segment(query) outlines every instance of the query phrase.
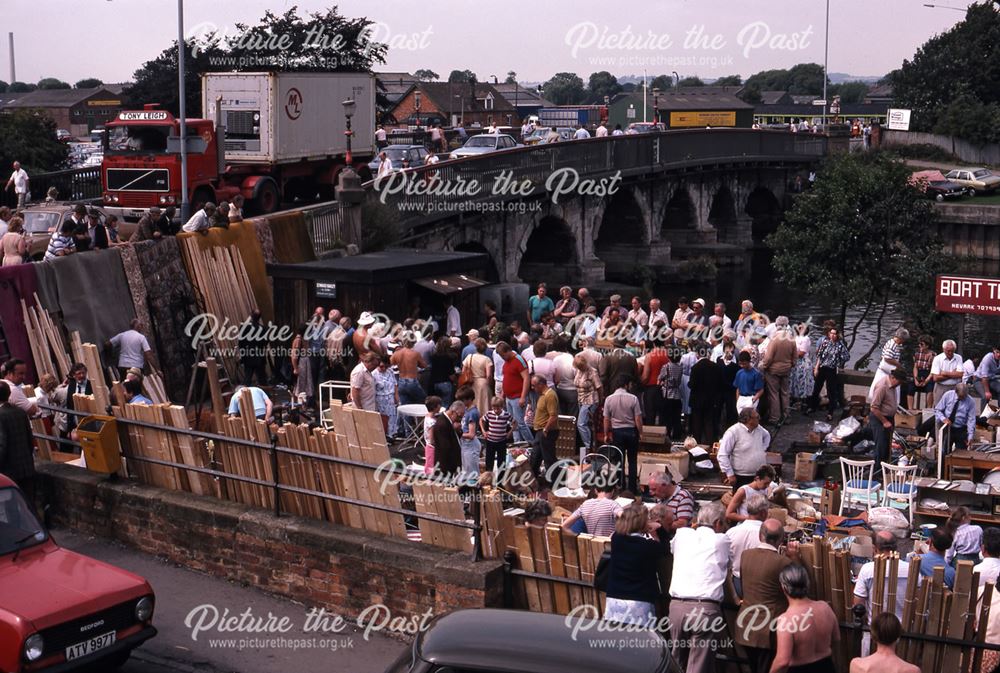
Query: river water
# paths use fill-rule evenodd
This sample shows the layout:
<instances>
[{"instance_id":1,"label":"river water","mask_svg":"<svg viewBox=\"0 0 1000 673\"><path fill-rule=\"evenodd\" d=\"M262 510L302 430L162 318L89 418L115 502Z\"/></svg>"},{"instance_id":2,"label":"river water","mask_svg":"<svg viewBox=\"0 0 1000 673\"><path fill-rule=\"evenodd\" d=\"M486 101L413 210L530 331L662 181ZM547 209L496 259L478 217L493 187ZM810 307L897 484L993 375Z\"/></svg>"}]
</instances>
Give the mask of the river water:
<instances>
[{"instance_id":1,"label":"river water","mask_svg":"<svg viewBox=\"0 0 1000 673\"><path fill-rule=\"evenodd\" d=\"M776 280L770 264L770 255L765 251L754 252L749 268L720 270L714 279L698 282L659 284L653 288L661 298L668 315L672 315L678 296L685 296L690 300L701 297L707 302L706 313L711 314L714 302L726 303L727 315L734 319L739 313L741 300L750 299L758 312L773 311L775 315L787 315L793 324L811 319L812 324L819 326L827 319L839 320L839 304L833 304L822 297L810 296L791 290ZM981 357L993 344L1000 343L1000 318L983 316L967 316L963 356ZM873 311L859 328L851 351L852 357L851 366L872 347L877 335L877 313ZM896 328L903 324L903 317L894 303L890 303L882 322L882 333L868 369L875 370L881 347ZM862 315L863 307L849 307L844 337L850 339L850 329ZM958 341L961 323L959 316L953 318L954 334L947 335ZM926 310L934 311L932 298ZM818 329L810 333L817 339ZM935 345L934 350L940 352L940 345Z\"/></svg>"}]
</instances>

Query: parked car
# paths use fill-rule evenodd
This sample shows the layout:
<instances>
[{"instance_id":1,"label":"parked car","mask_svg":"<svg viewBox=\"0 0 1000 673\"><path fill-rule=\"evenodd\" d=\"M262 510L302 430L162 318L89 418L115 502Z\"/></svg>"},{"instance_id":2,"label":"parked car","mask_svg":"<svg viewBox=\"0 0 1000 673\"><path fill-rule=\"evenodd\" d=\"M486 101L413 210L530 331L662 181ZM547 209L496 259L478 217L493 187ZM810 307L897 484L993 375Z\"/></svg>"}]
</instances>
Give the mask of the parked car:
<instances>
[{"instance_id":1,"label":"parked car","mask_svg":"<svg viewBox=\"0 0 1000 673\"><path fill-rule=\"evenodd\" d=\"M53 233L60 230L62 224L72 216L75 203L61 202L31 204L23 212L25 230L28 235L29 247L28 256L33 261L37 261L43 258ZM135 230L138 224L119 220L119 230L121 238L128 239ZM104 223L106 215L102 208L98 207L88 206L88 210L96 210L101 214L99 222Z\"/></svg>"},{"instance_id":2,"label":"parked car","mask_svg":"<svg viewBox=\"0 0 1000 673\"><path fill-rule=\"evenodd\" d=\"M978 193L990 193L1000 188L1000 177L985 168L964 168L950 171L944 177L965 187L969 196L974 196Z\"/></svg>"},{"instance_id":3,"label":"parked car","mask_svg":"<svg viewBox=\"0 0 1000 673\"><path fill-rule=\"evenodd\" d=\"M548 127L535 127L530 133L522 138L522 144L529 146L541 143L550 130Z\"/></svg>"},{"instance_id":4,"label":"parked car","mask_svg":"<svg viewBox=\"0 0 1000 673\"><path fill-rule=\"evenodd\" d=\"M158 633L152 623L155 600L153 589L144 578L106 563L61 548L41 524L16 485L4 475L0 475L0 671L17 672L73 671L86 667L107 670L123 665L133 649Z\"/></svg>"},{"instance_id":5,"label":"parked car","mask_svg":"<svg viewBox=\"0 0 1000 673\"><path fill-rule=\"evenodd\" d=\"M914 172L909 181L923 191L926 196L942 203L947 199L963 197L966 193L966 188L962 185L946 179L940 171L934 170Z\"/></svg>"},{"instance_id":6,"label":"parked car","mask_svg":"<svg viewBox=\"0 0 1000 673\"><path fill-rule=\"evenodd\" d=\"M392 164L394 170L400 170L423 165L424 161L428 154L427 149L421 145L388 145L376 155L368 165L373 175L376 174L381 163L381 151L385 151Z\"/></svg>"},{"instance_id":7,"label":"parked car","mask_svg":"<svg viewBox=\"0 0 1000 673\"><path fill-rule=\"evenodd\" d=\"M71 138L71 135L69 131L65 129L57 129L56 136L57 140L64 142L69 142Z\"/></svg>"},{"instance_id":8,"label":"parked car","mask_svg":"<svg viewBox=\"0 0 1000 673\"><path fill-rule=\"evenodd\" d=\"M472 156L476 156L492 152L520 147L524 146L518 144L512 136L507 134L480 134L469 138L463 146L451 152L450 158L455 159Z\"/></svg>"},{"instance_id":9,"label":"parked car","mask_svg":"<svg viewBox=\"0 0 1000 673\"><path fill-rule=\"evenodd\" d=\"M481 609L458 611L436 618L416 639L411 649L403 653L385 673L435 673L475 671L494 673L532 673L572 671L576 673L665 673L671 669L672 659L665 640L655 632L634 627L598 631L596 627L579 630L575 637L572 622L568 627L565 616L510 610Z\"/></svg>"},{"instance_id":10,"label":"parked car","mask_svg":"<svg viewBox=\"0 0 1000 673\"><path fill-rule=\"evenodd\" d=\"M626 132L632 131L632 132L637 134L654 132L665 131L666 129L663 123L642 122L630 123Z\"/></svg>"}]
</instances>

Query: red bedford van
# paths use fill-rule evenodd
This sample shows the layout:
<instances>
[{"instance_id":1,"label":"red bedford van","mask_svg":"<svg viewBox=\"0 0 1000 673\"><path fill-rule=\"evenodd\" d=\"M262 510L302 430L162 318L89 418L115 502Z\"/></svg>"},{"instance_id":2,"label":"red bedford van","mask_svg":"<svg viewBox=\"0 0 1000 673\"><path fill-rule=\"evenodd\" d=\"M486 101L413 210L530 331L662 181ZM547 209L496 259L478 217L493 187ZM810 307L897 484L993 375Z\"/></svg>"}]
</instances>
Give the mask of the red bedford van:
<instances>
[{"instance_id":1,"label":"red bedford van","mask_svg":"<svg viewBox=\"0 0 1000 673\"><path fill-rule=\"evenodd\" d=\"M157 633L151 622L154 608L154 594L148 582L140 576L59 547L40 523L15 484L0 474L0 672L11 673L42 671L49 673L71 671L98 663L105 670L120 666L127 660L132 650Z\"/></svg>"}]
</instances>

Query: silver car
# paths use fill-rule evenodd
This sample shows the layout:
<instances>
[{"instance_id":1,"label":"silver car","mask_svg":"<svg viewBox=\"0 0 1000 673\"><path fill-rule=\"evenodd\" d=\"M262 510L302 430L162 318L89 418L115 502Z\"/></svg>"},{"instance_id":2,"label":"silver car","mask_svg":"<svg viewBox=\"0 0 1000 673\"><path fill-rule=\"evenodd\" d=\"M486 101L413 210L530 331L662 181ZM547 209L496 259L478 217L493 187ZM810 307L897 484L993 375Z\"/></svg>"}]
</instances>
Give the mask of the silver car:
<instances>
[{"instance_id":1,"label":"silver car","mask_svg":"<svg viewBox=\"0 0 1000 673\"><path fill-rule=\"evenodd\" d=\"M974 196L978 193L989 193L997 190L1000 186L1000 177L985 168L963 168L953 170L945 175L946 179L959 184L965 187L969 196Z\"/></svg>"},{"instance_id":2,"label":"silver car","mask_svg":"<svg viewBox=\"0 0 1000 673\"><path fill-rule=\"evenodd\" d=\"M517 143L512 136L505 134L481 134L469 138L466 143L462 147L455 150L449 155L451 159L456 159L484 154L524 146Z\"/></svg>"}]
</instances>

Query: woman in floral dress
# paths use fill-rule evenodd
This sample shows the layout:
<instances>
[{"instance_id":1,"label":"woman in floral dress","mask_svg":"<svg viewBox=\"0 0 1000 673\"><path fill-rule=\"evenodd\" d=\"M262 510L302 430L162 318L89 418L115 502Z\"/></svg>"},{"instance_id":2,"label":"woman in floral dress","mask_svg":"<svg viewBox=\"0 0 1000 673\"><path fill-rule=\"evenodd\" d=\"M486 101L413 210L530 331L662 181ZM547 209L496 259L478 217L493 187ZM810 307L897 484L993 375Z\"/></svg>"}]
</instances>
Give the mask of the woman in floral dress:
<instances>
[{"instance_id":1,"label":"woman in floral dress","mask_svg":"<svg viewBox=\"0 0 1000 673\"><path fill-rule=\"evenodd\" d=\"M790 389L790 396L796 404L804 404L806 399L811 396L814 384L812 348L811 340L808 334L809 326L806 322L797 327L798 334L795 339L798 353L798 358L792 373Z\"/></svg>"},{"instance_id":2,"label":"woman in floral dress","mask_svg":"<svg viewBox=\"0 0 1000 673\"><path fill-rule=\"evenodd\" d=\"M379 412L383 418L383 425L387 434L387 439L391 440L395 438L398 429L397 410L399 400L396 375L391 369L388 356L382 355L378 367L371 372L375 382L376 402Z\"/></svg>"}]
</instances>

